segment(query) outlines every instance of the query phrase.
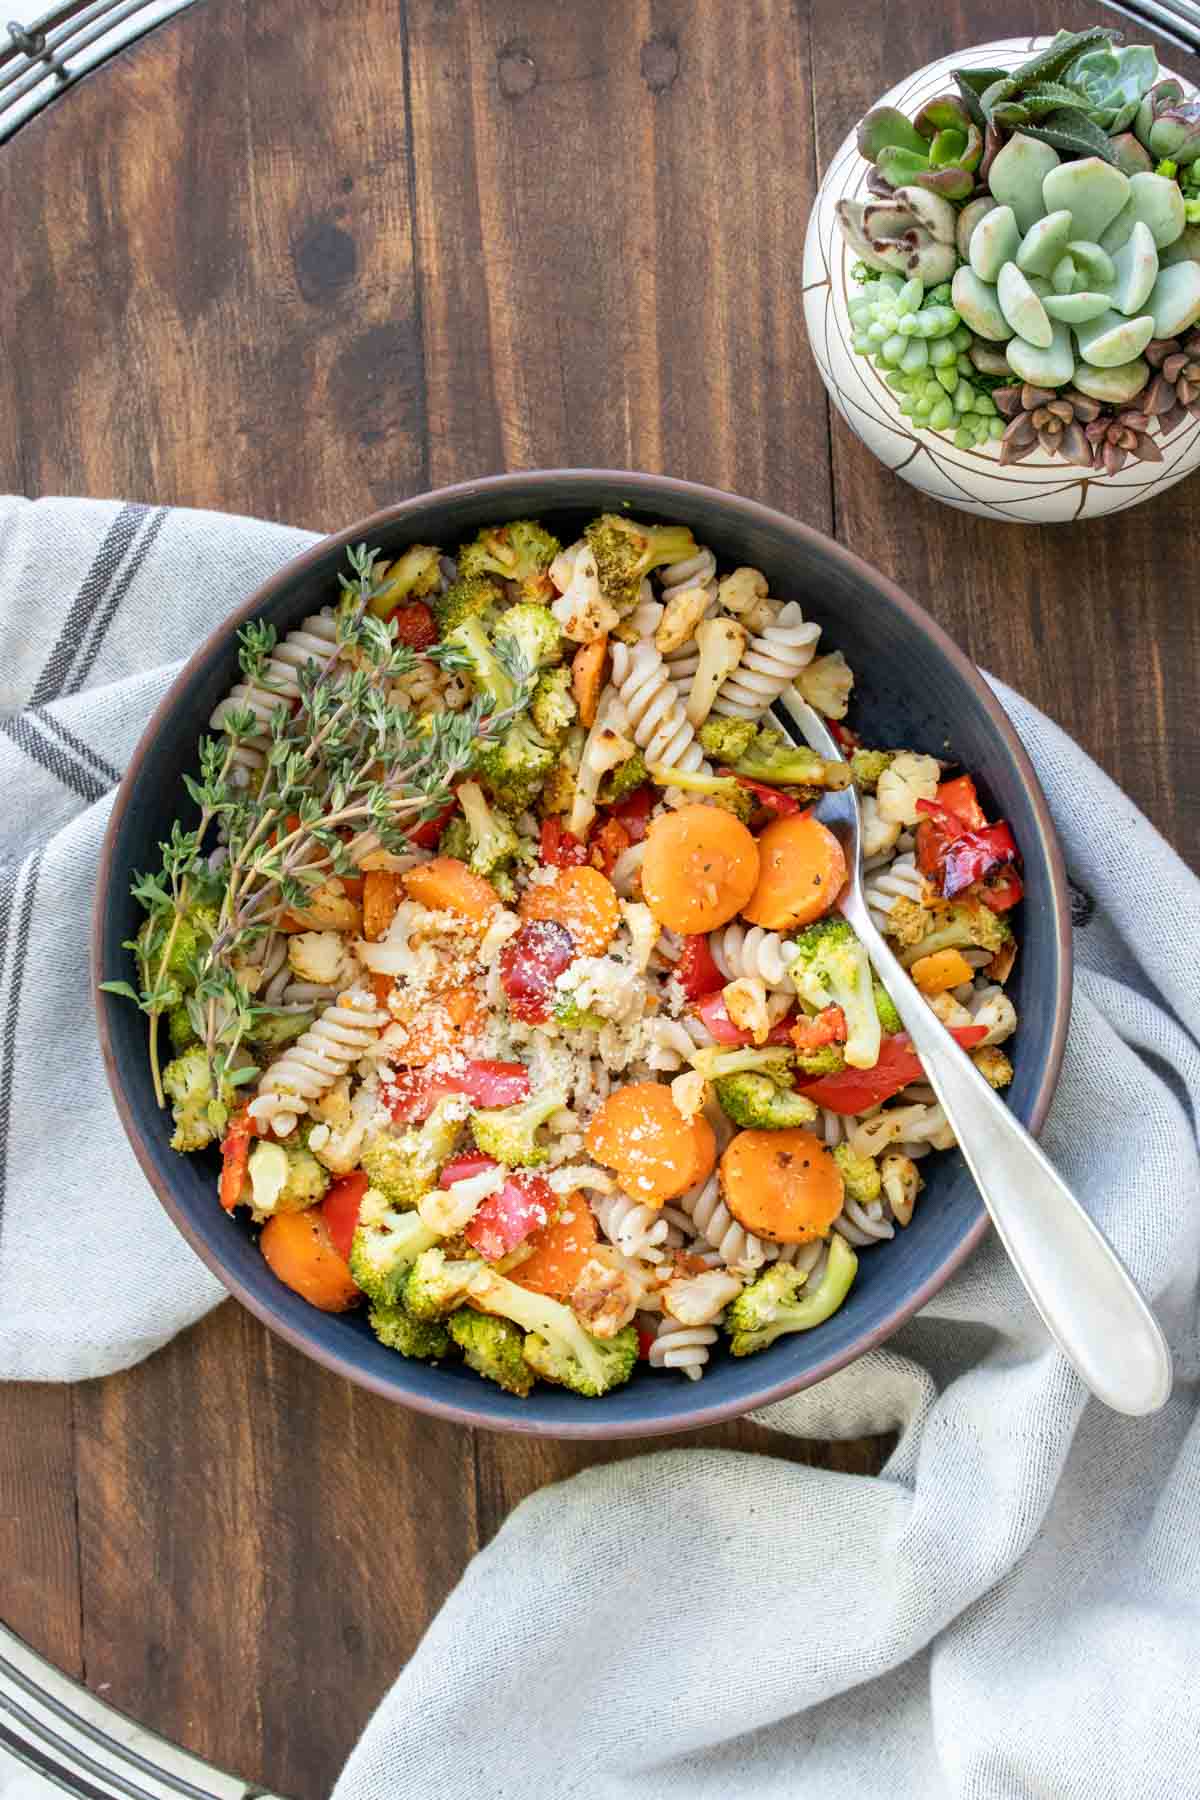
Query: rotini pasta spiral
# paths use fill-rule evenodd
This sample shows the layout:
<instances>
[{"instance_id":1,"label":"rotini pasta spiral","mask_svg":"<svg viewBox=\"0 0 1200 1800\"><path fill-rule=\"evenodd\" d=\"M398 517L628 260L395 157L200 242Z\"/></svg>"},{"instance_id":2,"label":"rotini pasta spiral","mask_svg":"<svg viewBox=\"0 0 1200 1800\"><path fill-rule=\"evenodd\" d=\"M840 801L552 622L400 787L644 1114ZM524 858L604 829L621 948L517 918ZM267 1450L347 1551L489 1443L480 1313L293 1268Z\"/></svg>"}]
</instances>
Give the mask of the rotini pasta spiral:
<instances>
[{"instance_id":1,"label":"rotini pasta spiral","mask_svg":"<svg viewBox=\"0 0 1200 1800\"><path fill-rule=\"evenodd\" d=\"M772 1259L772 1249L744 1229L731 1214L721 1198L718 1174L714 1173L704 1182L681 1197L677 1205L691 1220L697 1235L715 1249L724 1264L740 1271L754 1271Z\"/></svg>"},{"instance_id":2,"label":"rotini pasta spiral","mask_svg":"<svg viewBox=\"0 0 1200 1800\"><path fill-rule=\"evenodd\" d=\"M724 682L712 707L715 714L757 720L763 716L783 691L812 659L820 636L820 626L805 621L800 605L790 601L780 611L775 622L753 637L739 666Z\"/></svg>"},{"instance_id":3,"label":"rotini pasta spiral","mask_svg":"<svg viewBox=\"0 0 1200 1800\"><path fill-rule=\"evenodd\" d=\"M790 946L780 934L757 926L748 928L740 922L735 922L709 934L710 950L718 968L728 981L744 978L759 978L769 987L794 993L794 985L788 972Z\"/></svg>"},{"instance_id":4,"label":"rotini pasta spiral","mask_svg":"<svg viewBox=\"0 0 1200 1800\"><path fill-rule=\"evenodd\" d=\"M261 1124L270 1126L276 1136L287 1136L314 1102L369 1051L391 1018L387 1011L378 1007L370 994L360 989L343 993L335 1004L326 1008L318 1020L278 1057L259 1079L257 1096L249 1105L250 1115Z\"/></svg>"},{"instance_id":5,"label":"rotini pasta spiral","mask_svg":"<svg viewBox=\"0 0 1200 1800\"><path fill-rule=\"evenodd\" d=\"M649 764L661 764L691 773L703 767L703 754L680 699L669 680L661 654L651 641L640 642L634 649L617 642L612 649L612 681L618 691L636 744Z\"/></svg>"},{"instance_id":6,"label":"rotini pasta spiral","mask_svg":"<svg viewBox=\"0 0 1200 1800\"><path fill-rule=\"evenodd\" d=\"M710 598L715 595L717 587L716 558L707 547L700 547L692 557L664 566L659 573L662 597L665 603L675 593L694 588L702 588L709 592Z\"/></svg>"},{"instance_id":7,"label":"rotini pasta spiral","mask_svg":"<svg viewBox=\"0 0 1200 1800\"><path fill-rule=\"evenodd\" d=\"M691 1036L682 1021L660 1017L645 1020L643 1027L644 1040L643 1059L650 1070L657 1072L670 1072L680 1069L688 1062L695 1045Z\"/></svg>"},{"instance_id":8,"label":"rotini pasta spiral","mask_svg":"<svg viewBox=\"0 0 1200 1800\"><path fill-rule=\"evenodd\" d=\"M916 866L914 853L909 852L897 856L885 867L872 871L864 883L864 896L873 921L879 929L886 930L888 915L899 900L907 900L921 905L925 894L925 878Z\"/></svg>"},{"instance_id":9,"label":"rotini pasta spiral","mask_svg":"<svg viewBox=\"0 0 1200 1800\"><path fill-rule=\"evenodd\" d=\"M678 1370L693 1381L701 1379L712 1346L718 1341L718 1331L713 1325L685 1326L664 1313L658 1324L655 1337L649 1348L648 1359L651 1367Z\"/></svg>"},{"instance_id":10,"label":"rotini pasta spiral","mask_svg":"<svg viewBox=\"0 0 1200 1800\"><path fill-rule=\"evenodd\" d=\"M264 681L239 681L215 709L209 720L211 730L223 730L230 712L249 710L265 732L275 709L299 696L298 670L309 665L330 659L336 650L337 640L334 613L328 608L304 619L302 625L277 643L263 670ZM266 740L257 736L244 739L235 754L234 766L246 770L262 768L265 760Z\"/></svg>"},{"instance_id":11,"label":"rotini pasta spiral","mask_svg":"<svg viewBox=\"0 0 1200 1800\"><path fill-rule=\"evenodd\" d=\"M656 1265L662 1263L668 1250L682 1245L682 1234L661 1211L640 1203L617 1191L611 1194L594 1193L590 1200L593 1213L609 1241L627 1257Z\"/></svg>"},{"instance_id":12,"label":"rotini pasta spiral","mask_svg":"<svg viewBox=\"0 0 1200 1800\"><path fill-rule=\"evenodd\" d=\"M847 1196L842 1213L834 1220L833 1229L855 1248L892 1238L895 1234L895 1227L885 1215L881 1203L875 1202L868 1208Z\"/></svg>"}]
</instances>

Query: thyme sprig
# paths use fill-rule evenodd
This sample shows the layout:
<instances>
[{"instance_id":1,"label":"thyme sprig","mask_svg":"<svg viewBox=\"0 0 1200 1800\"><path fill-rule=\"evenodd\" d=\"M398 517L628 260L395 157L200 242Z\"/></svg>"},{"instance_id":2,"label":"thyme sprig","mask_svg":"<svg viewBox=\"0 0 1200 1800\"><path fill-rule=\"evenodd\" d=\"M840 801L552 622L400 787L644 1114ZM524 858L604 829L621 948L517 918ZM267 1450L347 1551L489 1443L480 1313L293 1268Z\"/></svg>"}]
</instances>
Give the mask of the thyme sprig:
<instances>
[{"instance_id":1,"label":"thyme sprig","mask_svg":"<svg viewBox=\"0 0 1200 1800\"><path fill-rule=\"evenodd\" d=\"M453 800L453 783L469 769L479 744L501 734L529 704L531 671L496 647L515 689L512 705L500 712L476 697L461 712L419 717L404 702L397 685L420 661L368 607L379 591L378 553L361 544L348 552L351 576L341 575L335 646L327 657L287 672L275 658L275 627L255 620L240 630L238 657L243 683L259 694L280 694L265 729L249 705L223 709L220 738L204 737L199 746L199 776L184 775L184 784L199 813L190 830L175 822L157 873L136 875L131 891L150 916L131 947L137 956L141 989L119 981L102 985L135 1000L149 1018L150 1060L158 1104L165 1105L158 1042L159 1020L186 998L189 1021L205 1048L211 1080L210 1124L223 1131L233 1093L259 1073L247 1051L259 1022L284 1010L255 1000L265 941L287 913L305 913L319 889L357 872L356 858L368 845L401 854L414 827L438 817Z\"/></svg>"}]
</instances>

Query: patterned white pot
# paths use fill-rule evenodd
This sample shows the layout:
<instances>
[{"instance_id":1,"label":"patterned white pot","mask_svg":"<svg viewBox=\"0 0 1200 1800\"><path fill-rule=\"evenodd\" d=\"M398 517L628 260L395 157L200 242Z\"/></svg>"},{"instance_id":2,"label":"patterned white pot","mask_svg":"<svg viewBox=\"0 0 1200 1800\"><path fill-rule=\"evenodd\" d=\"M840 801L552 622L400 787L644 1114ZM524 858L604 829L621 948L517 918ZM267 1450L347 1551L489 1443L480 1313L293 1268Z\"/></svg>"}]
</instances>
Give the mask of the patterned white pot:
<instances>
[{"instance_id":1,"label":"patterned white pot","mask_svg":"<svg viewBox=\"0 0 1200 1800\"><path fill-rule=\"evenodd\" d=\"M969 450L958 449L950 436L917 427L900 412L894 393L866 358L853 353L847 300L858 288L850 272L858 259L843 240L834 210L837 200L867 196L867 163L859 156L853 131L832 160L817 195L805 237L803 291L809 341L825 384L843 419L879 460L909 483L947 504L988 518L1031 523L1067 522L1121 511L1167 489L1200 466L1200 420L1186 418L1160 443L1164 461L1130 463L1115 476L1081 469L1038 450L1020 462L1001 467L995 441ZM1049 38L996 40L930 64L889 90L878 103L896 106L910 117L931 97L954 90L953 67L1015 67ZM1179 77L1188 94L1197 91Z\"/></svg>"}]
</instances>

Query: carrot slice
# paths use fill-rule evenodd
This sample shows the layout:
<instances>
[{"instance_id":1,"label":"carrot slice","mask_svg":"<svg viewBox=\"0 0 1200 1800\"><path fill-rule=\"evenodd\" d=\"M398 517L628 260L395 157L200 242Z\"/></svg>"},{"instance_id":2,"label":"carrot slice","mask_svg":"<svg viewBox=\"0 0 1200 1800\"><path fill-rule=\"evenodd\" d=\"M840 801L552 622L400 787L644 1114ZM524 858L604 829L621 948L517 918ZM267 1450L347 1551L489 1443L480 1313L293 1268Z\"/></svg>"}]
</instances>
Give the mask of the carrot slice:
<instances>
[{"instance_id":1,"label":"carrot slice","mask_svg":"<svg viewBox=\"0 0 1200 1800\"><path fill-rule=\"evenodd\" d=\"M603 683L603 674L608 651L608 639L605 635L579 648L572 659L572 690L579 709L579 717L581 725L590 728L595 722L599 697Z\"/></svg>"},{"instance_id":2,"label":"carrot slice","mask_svg":"<svg viewBox=\"0 0 1200 1800\"><path fill-rule=\"evenodd\" d=\"M974 971L958 949L947 949L917 959L912 965L910 971L911 978L924 995L935 996L972 980Z\"/></svg>"},{"instance_id":3,"label":"carrot slice","mask_svg":"<svg viewBox=\"0 0 1200 1800\"><path fill-rule=\"evenodd\" d=\"M401 878L408 897L433 910L454 912L475 923L484 924L501 903L493 887L458 859L447 857L435 857L430 861L406 871Z\"/></svg>"},{"instance_id":4,"label":"carrot slice","mask_svg":"<svg viewBox=\"0 0 1200 1800\"><path fill-rule=\"evenodd\" d=\"M759 881L760 847L746 826L729 811L709 805L695 803L661 815L649 827L641 876L644 899L661 925L687 936L713 930L741 912Z\"/></svg>"},{"instance_id":5,"label":"carrot slice","mask_svg":"<svg viewBox=\"0 0 1200 1800\"><path fill-rule=\"evenodd\" d=\"M577 952L582 955L600 956L607 947L620 921L620 903L611 882L598 870L587 865L557 869L553 882L530 884L520 904L520 914L523 920L552 920L562 925L570 932Z\"/></svg>"},{"instance_id":6,"label":"carrot slice","mask_svg":"<svg viewBox=\"0 0 1200 1800\"><path fill-rule=\"evenodd\" d=\"M698 1171L715 1163L715 1142L706 1121L690 1122L682 1117L667 1087L653 1081L628 1084L612 1092L591 1120L586 1137L587 1148L598 1161L614 1169L626 1193L655 1208L684 1192L699 1179Z\"/></svg>"},{"instance_id":7,"label":"carrot slice","mask_svg":"<svg viewBox=\"0 0 1200 1800\"><path fill-rule=\"evenodd\" d=\"M398 908L401 892L400 878L396 874L380 870L370 870L362 879L363 934L368 941L376 941L384 936Z\"/></svg>"},{"instance_id":8,"label":"carrot slice","mask_svg":"<svg viewBox=\"0 0 1200 1800\"><path fill-rule=\"evenodd\" d=\"M320 1205L302 1212L275 1214L264 1225L259 1242L263 1256L278 1279L320 1310L335 1312L347 1310L361 1297L347 1264L336 1251Z\"/></svg>"},{"instance_id":9,"label":"carrot slice","mask_svg":"<svg viewBox=\"0 0 1200 1800\"><path fill-rule=\"evenodd\" d=\"M526 1241L532 1248L532 1254L509 1272L508 1279L529 1290L559 1298L567 1297L574 1287L597 1242L597 1229L594 1217L584 1195L578 1193L566 1196L563 1215L532 1233Z\"/></svg>"},{"instance_id":10,"label":"carrot slice","mask_svg":"<svg viewBox=\"0 0 1200 1800\"><path fill-rule=\"evenodd\" d=\"M748 1130L736 1135L725 1150L720 1167L721 1192L727 1208L744 1228L754 1235L773 1242L802 1243L827 1235L844 1202L843 1177L827 1146L812 1132L799 1128L780 1130Z\"/></svg>"},{"instance_id":11,"label":"carrot slice","mask_svg":"<svg viewBox=\"0 0 1200 1800\"><path fill-rule=\"evenodd\" d=\"M773 930L786 930L814 921L829 911L846 879L846 862L839 840L811 812L776 819L762 833L758 841L760 869L754 891L742 909L746 921Z\"/></svg>"}]
</instances>

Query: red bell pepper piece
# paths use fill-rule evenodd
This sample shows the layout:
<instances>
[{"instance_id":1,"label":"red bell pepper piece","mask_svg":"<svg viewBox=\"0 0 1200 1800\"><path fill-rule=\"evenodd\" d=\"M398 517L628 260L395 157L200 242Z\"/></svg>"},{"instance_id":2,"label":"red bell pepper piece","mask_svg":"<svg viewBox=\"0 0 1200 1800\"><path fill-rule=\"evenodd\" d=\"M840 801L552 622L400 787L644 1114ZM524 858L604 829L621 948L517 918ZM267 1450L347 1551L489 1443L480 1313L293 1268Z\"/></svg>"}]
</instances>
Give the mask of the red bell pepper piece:
<instances>
[{"instance_id":1,"label":"red bell pepper piece","mask_svg":"<svg viewBox=\"0 0 1200 1800\"><path fill-rule=\"evenodd\" d=\"M848 1030L843 1008L833 1005L825 1008L814 1017L801 1017L791 1026L790 1039L797 1049L804 1051L819 1049L833 1043L843 1043L847 1040Z\"/></svg>"},{"instance_id":2,"label":"red bell pepper piece","mask_svg":"<svg viewBox=\"0 0 1200 1800\"><path fill-rule=\"evenodd\" d=\"M941 887L942 895L949 900L1006 863L1010 865L1016 860L1017 849L1009 826L1004 821L983 829L964 832L948 846L945 857Z\"/></svg>"},{"instance_id":3,"label":"red bell pepper piece","mask_svg":"<svg viewBox=\"0 0 1200 1800\"><path fill-rule=\"evenodd\" d=\"M735 777L737 783L752 792L763 807L780 817L794 815L806 810L796 798L774 787L740 775Z\"/></svg>"},{"instance_id":4,"label":"red bell pepper piece","mask_svg":"<svg viewBox=\"0 0 1200 1800\"><path fill-rule=\"evenodd\" d=\"M607 809L610 816L618 820L629 833L631 844L638 844L647 835L649 816L659 797L659 792L653 784L647 783L633 791Z\"/></svg>"},{"instance_id":5,"label":"red bell pepper piece","mask_svg":"<svg viewBox=\"0 0 1200 1800\"><path fill-rule=\"evenodd\" d=\"M528 1097L530 1089L528 1070L522 1063L475 1059L452 1071L415 1070L402 1073L394 1083L390 1108L393 1118L399 1122L421 1121L428 1117L439 1100L454 1094L464 1094L478 1107L501 1107L515 1104Z\"/></svg>"},{"instance_id":6,"label":"red bell pepper piece","mask_svg":"<svg viewBox=\"0 0 1200 1800\"><path fill-rule=\"evenodd\" d=\"M620 856L632 841L628 831L618 819L608 818L593 831L590 837L588 854L590 863L606 875L610 874Z\"/></svg>"},{"instance_id":7,"label":"red bell pepper piece","mask_svg":"<svg viewBox=\"0 0 1200 1800\"><path fill-rule=\"evenodd\" d=\"M467 1153L451 1159L443 1168L439 1176L439 1187L448 1188L460 1181L472 1178L490 1168L498 1166L495 1159L483 1153Z\"/></svg>"},{"instance_id":8,"label":"red bell pepper piece","mask_svg":"<svg viewBox=\"0 0 1200 1800\"><path fill-rule=\"evenodd\" d=\"M965 830L975 830L983 828L987 823L986 816L979 802L973 778L968 775L963 775L938 785L936 792L936 803L959 820Z\"/></svg>"},{"instance_id":9,"label":"red bell pepper piece","mask_svg":"<svg viewBox=\"0 0 1200 1800\"><path fill-rule=\"evenodd\" d=\"M399 605L390 616L390 621L396 641L416 651L426 650L439 639L438 629L431 609L422 601L412 601Z\"/></svg>"},{"instance_id":10,"label":"red bell pepper piece","mask_svg":"<svg viewBox=\"0 0 1200 1800\"><path fill-rule=\"evenodd\" d=\"M650 1349L655 1340L656 1331L639 1324L636 1328L638 1340L638 1360L649 1361Z\"/></svg>"},{"instance_id":11,"label":"red bell pepper piece","mask_svg":"<svg viewBox=\"0 0 1200 1800\"><path fill-rule=\"evenodd\" d=\"M979 896L983 903L996 912L1003 912L1016 905L1023 897L1023 881L1014 864L1004 864L984 878L980 885Z\"/></svg>"},{"instance_id":12,"label":"red bell pepper piece","mask_svg":"<svg viewBox=\"0 0 1200 1800\"><path fill-rule=\"evenodd\" d=\"M861 745L861 737L857 732L838 721L827 721L830 732L845 755L848 756Z\"/></svg>"},{"instance_id":13,"label":"red bell pepper piece","mask_svg":"<svg viewBox=\"0 0 1200 1800\"><path fill-rule=\"evenodd\" d=\"M410 844L419 848L434 848L438 842L446 825L458 809L457 800L452 800L436 817L421 823L408 830L406 835Z\"/></svg>"},{"instance_id":14,"label":"red bell pepper piece","mask_svg":"<svg viewBox=\"0 0 1200 1800\"><path fill-rule=\"evenodd\" d=\"M542 822L540 834L540 855L543 863L558 868L581 866L589 860L587 846L579 839L565 829L560 818L552 814Z\"/></svg>"},{"instance_id":15,"label":"red bell pepper piece","mask_svg":"<svg viewBox=\"0 0 1200 1800\"><path fill-rule=\"evenodd\" d=\"M846 1068L838 1073L798 1084L805 1096L824 1108L842 1115L857 1114L889 1099L910 1083L922 1079L922 1067L907 1032L883 1037L879 1059L871 1069ZM986 1035L986 1026L951 1027L951 1034L963 1049L970 1049Z\"/></svg>"},{"instance_id":16,"label":"red bell pepper piece","mask_svg":"<svg viewBox=\"0 0 1200 1800\"><path fill-rule=\"evenodd\" d=\"M558 1210L558 1197L543 1177L518 1171L510 1176L503 1187L482 1202L464 1232L466 1239L486 1260L494 1262L511 1253L533 1232L548 1224Z\"/></svg>"},{"instance_id":17,"label":"red bell pepper piece","mask_svg":"<svg viewBox=\"0 0 1200 1800\"><path fill-rule=\"evenodd\" d=\"M360 1205L369 1185L369 1177L360 1169L334 1181L319 1206L332 1244L337 1253L345 1261L349 1261L354 1234L357 1227Z\"/></svg>"},{"instance_id":18,"label":"red bell pepper piece","mask_svg":"<svg viewBox=\"0 0 1200 1800\"><path fill-rule=\"evenodd\" d=\"M699 1000L722 989L727 981L712 956L707 933L684 936L682 950L674 969L674 976L688 1000Z\"/></svg>"},{"instance_id":19,"label":"red bell pepper piece","mask_svg":"<svg viewBox=\"0 0 1200 1800\"><path fill-rule=\"evenodd\" d=\"M750 1032L737 1028L729 1017L722 992L707 994L694 1007L718 1045L743 1047L752 1045L754 1041ZM781 1020L772 1028L766 1041L769 1045L791 1044L790 1032L795 1022L794 1014Z\"/></svg>"},{"instance_id":20,"label":"red bell pepper piece","mask_svg":"<svg viewBox=\"0 0 1200 1800\"><path fill-rule=\"evenodd\" d=\"M222 1167L219 1184L219 1198L222 1208L231 1213L239 1203L246 1178L250 1144L256 1128L246 1105L230 1118L224 1138L221 1143Z\"/></svg>"}]
</instances>

